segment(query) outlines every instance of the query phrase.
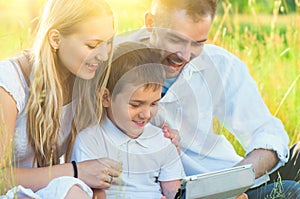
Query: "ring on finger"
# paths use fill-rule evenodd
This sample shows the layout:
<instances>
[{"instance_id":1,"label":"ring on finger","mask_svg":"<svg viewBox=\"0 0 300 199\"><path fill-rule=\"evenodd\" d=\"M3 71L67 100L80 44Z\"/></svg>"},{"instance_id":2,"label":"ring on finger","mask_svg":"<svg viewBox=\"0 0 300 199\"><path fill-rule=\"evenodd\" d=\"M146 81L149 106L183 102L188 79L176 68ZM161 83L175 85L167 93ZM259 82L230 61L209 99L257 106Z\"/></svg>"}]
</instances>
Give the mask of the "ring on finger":
<instances>
[{"instance_id":1,"label":"ring on finger","mask_svg":"<svg viewBox=\"0 0 300 199\"><path fill-rule=\"evenodd\" d=\"M110 169L106 168L103 170L104 174L110 175L109 174L109 170Z\"/></svg>"},{"instance_id":2,"label":"ring on finger","mask_svg":"<svg viewBox=\"0 0 300 199\"><path fill-rule=\"evenodd\" d=\"M113 180L113 176L110 176L108 183L111 184L112 184Z\"/></svg>"}]
</instances>

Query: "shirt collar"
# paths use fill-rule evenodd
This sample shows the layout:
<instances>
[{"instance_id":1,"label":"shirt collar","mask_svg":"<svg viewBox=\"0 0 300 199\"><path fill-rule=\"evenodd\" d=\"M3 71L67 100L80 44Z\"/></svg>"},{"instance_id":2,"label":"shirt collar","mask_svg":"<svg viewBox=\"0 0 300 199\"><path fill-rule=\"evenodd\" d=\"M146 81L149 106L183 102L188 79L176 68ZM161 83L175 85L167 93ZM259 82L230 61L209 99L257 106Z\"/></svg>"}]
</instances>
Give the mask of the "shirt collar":
<instances>
[{"instance_id":1,"label":"shirt collar","mask_svg":"<svg viewBox=\"0 0 300 199\"><path fill-rule=\"evenodd\" d=\"M147 148L151 146L151 141L150 139L155 136L159 133L163 133L161 129L150 124L148 124L144 127L144 131L138 138L134 139L133 139L129 137L114 125L110 119L106 117L106 118L102 124L101 124L104 131L105 136L109 138L111 142L120 147L121 146L129 142L135 142L141 146L145 148Z\"/></svg>"}]
</instances>

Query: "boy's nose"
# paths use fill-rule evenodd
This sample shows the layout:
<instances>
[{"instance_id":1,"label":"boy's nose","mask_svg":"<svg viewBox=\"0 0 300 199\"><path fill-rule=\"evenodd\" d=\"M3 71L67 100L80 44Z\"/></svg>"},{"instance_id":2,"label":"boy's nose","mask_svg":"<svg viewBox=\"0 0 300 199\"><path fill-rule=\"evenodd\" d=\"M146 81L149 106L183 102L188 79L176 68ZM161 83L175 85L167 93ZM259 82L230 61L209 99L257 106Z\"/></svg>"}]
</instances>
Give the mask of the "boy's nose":
<instances>
[{"instance_id":1,"label":"boy's nose","mask_svg":"<svg viewBox=\"0 0 300 199\"><path fill-rule=\"evenodd\" d=\"M151 116L151 112L149 108L147 108L143 109L139 114L139 117L142 119L149 119Z\"/></svg>"}]
</instances>

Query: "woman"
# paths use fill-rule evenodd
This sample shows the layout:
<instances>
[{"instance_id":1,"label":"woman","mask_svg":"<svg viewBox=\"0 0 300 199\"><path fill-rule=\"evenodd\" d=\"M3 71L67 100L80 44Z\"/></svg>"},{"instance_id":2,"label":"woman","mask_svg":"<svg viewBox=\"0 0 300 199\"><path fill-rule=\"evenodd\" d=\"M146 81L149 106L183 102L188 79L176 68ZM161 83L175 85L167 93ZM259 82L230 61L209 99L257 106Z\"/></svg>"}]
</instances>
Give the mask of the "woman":
<instances>
[{"instance_id":1,"label":"woman","mask_svg":"<svg viewBox=\"0 0 300 199\"><path fill-rule=\"evenodd\" d=\"M106 158L78 163L72 163L60 164L60 158L64 153L68 160L77 132L91 124L101 113L101 106L96 103L100 92L92 89L100 85L100 89L105 85L109 70L107 63L111 50L111 43L114 33L112 12L107 4L102 0L51 0L46 3L32 50L24 53L15 59L0 62L0 153L1 157L0 168L1 179L14 179L4 181L4 187L9 190L14 184L21 185L9 191L7 195L11 198L15 191L19 197L25 196L36 198L41 197L62 198L86 198L91 197L91 191L88 187L103 189L110 187L109 180L111 176L117 177L121 169L121 165L117 162ZM71 100L73 91L76 91L75 100ZM96 114L89 113L96 108ZM24 187L30 189L25 191Z\"/></svg>"}]
</instances>

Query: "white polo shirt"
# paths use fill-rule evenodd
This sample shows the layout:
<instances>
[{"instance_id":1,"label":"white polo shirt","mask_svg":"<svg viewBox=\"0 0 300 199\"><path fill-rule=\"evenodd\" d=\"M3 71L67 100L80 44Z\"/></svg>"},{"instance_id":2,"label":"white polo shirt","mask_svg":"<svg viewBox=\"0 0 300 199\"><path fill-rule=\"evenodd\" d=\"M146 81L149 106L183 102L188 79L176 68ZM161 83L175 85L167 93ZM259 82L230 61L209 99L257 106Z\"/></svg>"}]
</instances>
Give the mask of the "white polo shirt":
<instances>
[{"instance_id":1,"label":"white polo shirt","mask_svg":"<svg viewBox=\"0 0 300 199\"><path fill-rule=\"evenodd\" d=\"M110 189L106 190L107 198L147 198L151 199L158 198L162 198L161 189L159 181L170 181L180 179L185 176L181 162L175 146L171 143L169 139L165 138L160 128L158 128L150 124L145 126L143 134L136 139L132 139L122 132L107 118L101 125L97 125L83 130L79 134L76 139L72 156L72 160L79 161L104 157L107 157L123 163L123 171L118 180L117 185L113 185Z\"/></svg>"}]
</instances>

